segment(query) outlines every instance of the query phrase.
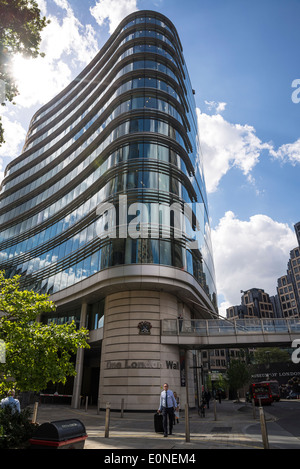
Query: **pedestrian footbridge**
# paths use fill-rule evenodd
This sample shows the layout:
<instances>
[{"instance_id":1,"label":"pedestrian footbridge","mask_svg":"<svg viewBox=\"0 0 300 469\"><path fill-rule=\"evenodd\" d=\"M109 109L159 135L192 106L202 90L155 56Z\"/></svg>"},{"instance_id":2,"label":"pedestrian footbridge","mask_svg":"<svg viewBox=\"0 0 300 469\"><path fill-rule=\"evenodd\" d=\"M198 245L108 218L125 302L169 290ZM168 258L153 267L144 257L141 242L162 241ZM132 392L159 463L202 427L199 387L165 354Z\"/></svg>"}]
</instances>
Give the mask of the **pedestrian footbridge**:
<instances>
[{"instance_id":1,"label":"pedestrian footbridge","mask_svg":"<svg viewBox=\"0 0 300 469\"><path fill-rule=\"evenodd\" d=\"M166 319L161 321L161 344L176 345L182 348L191 349L228 348L257 347L291 346L294 340L299 339L300 345L300 319L255 319L233 320L222 319L194 320Z\"/></svg>"}]
</instances>

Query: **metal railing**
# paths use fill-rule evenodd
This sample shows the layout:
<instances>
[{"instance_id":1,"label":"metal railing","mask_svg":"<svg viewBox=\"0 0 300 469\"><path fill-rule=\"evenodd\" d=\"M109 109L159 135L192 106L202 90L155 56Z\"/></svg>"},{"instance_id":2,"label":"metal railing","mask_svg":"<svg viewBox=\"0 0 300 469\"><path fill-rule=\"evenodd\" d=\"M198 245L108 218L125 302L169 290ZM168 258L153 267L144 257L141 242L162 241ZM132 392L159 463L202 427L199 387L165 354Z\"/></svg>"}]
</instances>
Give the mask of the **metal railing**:
<instances>
[{"instance_id":1,"label":"metal railing","mask_svg":"<svg viewBox=\"0 0 300 469\"><path fill-rule=\"evenodd\" d=\"M182 335L205 336L228 335L251 334L291 334L300 333L300 319L296 318L292 319L283 319L242 319L236 320L214 319L204 320L198 319L192 320L170 319L165 319L161 321L161 335Z\"/></svg>"}]
</instances>

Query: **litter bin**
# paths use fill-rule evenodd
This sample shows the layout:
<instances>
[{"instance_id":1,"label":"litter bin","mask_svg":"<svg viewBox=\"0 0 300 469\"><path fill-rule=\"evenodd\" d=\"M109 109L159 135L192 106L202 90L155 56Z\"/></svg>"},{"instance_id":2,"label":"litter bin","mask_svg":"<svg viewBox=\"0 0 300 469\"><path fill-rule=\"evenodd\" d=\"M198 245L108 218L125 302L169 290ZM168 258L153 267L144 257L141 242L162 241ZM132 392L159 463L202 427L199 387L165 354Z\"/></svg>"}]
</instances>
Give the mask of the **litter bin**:
<instances>
[{"instance_id":1,"label":"litter bin","mask_svg":"<svg viewBox=\"0 0 300 469\"><path fill-rule=\"evenodd\" d=\"M30 440L30 449L83 449L87 436L85 427L82 422L76 419L70 419L66 420L62 420L44 423L40 425Z\"/></svg>"}]
</instances>

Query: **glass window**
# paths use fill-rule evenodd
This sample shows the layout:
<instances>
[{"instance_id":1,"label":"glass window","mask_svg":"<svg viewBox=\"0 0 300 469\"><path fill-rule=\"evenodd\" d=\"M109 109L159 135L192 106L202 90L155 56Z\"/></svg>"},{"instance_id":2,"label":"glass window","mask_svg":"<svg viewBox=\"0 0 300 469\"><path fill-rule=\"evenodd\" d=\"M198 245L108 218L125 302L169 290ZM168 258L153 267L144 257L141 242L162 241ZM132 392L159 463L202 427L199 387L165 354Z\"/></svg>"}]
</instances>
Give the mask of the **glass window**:
<instances>
[{"instance_id":1,"label":"glass window","mask_svg":"<svg viewBox=\"0 0 300 469\"><path fill-rule=\"evenodd\" d=\"M158 189L159 185L158 184L158 173L152 171L148 173L144 172L147 174L148 178L146 183L145 181L146 187L148 187L151 189Z\"/></svg>"},{"instance_id":2,"label":"glass window","mask_svg":"<svg viewBox=\"0 0 300 469\"><path fill-rule=\"evenodd\" d=\"M108 244L102 248L101 257L101 270L106 268L110 266L111 264L111 248L110 244Z\"/></svg>"},{"instance_id":3,"label":"glass window","mask_svg":"<svg viewBox=\"0 0 300 469\"><path fill-rule=\"evenodd\" d=\"M104 299L100 301L89 305L88 306L88 329L93 330L93 329L97 329L101 327L103 327L104 311L104 307L105 303Z\"/></svg>"},{"instance_id":4,"label":"glass window","mask_svg":"<svg viewBox=\"0 0 300 469\"><path fill-rule=\"evenodd\" d=\"M157 150L158 146L155 144L149 143L145 143L144 146L144 157L146 158L150 158L157 159Z\"/></svg>"},{"instance_id":5,"label":"glass window","mask_svg":"<svg viewBox=\"0 0 300 469\"><path fill-rule=\"evenodd\" d=\"M192 255L190 251L186 251L187 270L190 274L193 274L193 262Z\"/></svg>"},{"instance_id":6,"label":"glass window","mask_svg":"<svg viewBox=\"0 0 300 469\"><path fill-rule=\"evenodd\" d=\"M172 265L171 258L171 243L168 241L164 240L160 240L159 242L160 250L160 264L168 265Z\"/></svg>"},{"instance_id":7,"label":"glass window","mask_svg":"<svg viewBox=\"0 0 300 469\"><path fill-rule=\"evenodd\" d=\"M139 144L137 143L131 143L130 146L129 155L129 159L139 158Z\"/></svg>"},{"instance_id":8,"label":"glass window","mask_svg":"<svg viewBox=\"0 0 300 469\"><path fill-rule=\"evenodd\" d=\"M128 130L132 133L133 132L138 132L139 130L139 119L131 119L130 122L130 130Z\"/></svg>"},{"instance_id":9,"label":"glass window","mask_svg":"<svg viewBox=\"0 0 300 469\"><path fill-rule=\"evenodd\" d=\"M182 247L177 243L175 243L172 245L173 249L173 260L172 265L179 268L183 268L183 252Z\"/></svg>"},{"instance_id":10,"label":"glass window","mask_svg":"<svg viewBox=\"0 0 300 469\"><path fill-rule=\"evenodd\" d=\"M100 270L100 252L102 251L97 251L91 256L91 260L90 275L92 275L96 273Z\"/></svg>"},{"instance_id":11,"label":"glass window","mask_svg":"<svg viewBox=\"0 0 300 469\"><path fill-rule=\"evenodd\" d=\"M140 78L136 78L132 80L132 89L141 88L145 87L145 78L143 77L138 77Z\"/></svg>"},{"instance_id":12,"label":"glass window","mask_svg":"<svg viewBox=\"0 0 300 469\"><path fill-rule=\"evenodd\" d=\"M164 191L169 191L169 176L166 174L159 173L158 180L159 178L159 190Z\"/></svg>"},{"instance_id":13,"label":"glass window","mask_svg":"<svg viewBox=\"0 0 300 469\"><path fill-rule=\"evenodd\" d=\"M113 239L112 242L112 265L120 265L124 264L125 256L125 239Z\"/></svg>"},{"instance_id":14,"label":"glass window","mask_svg":"<svg viewBox=\"0 0 300 469\"><path fill-rule=\"evenodd\" d=\"M162 146L158 146L158 159L168 162L169 160L169 149L166 147Z\"/></svg>"},{"instance_id":15,"label":"glass window","mask_svg":"<svg viewBox=\"0 0 300 469\"><path fill-rule=\"evenodd\" d=\"M150 242L150 247L149 245L151 260L152 258L151 262L155 264L159 264L159 240L153 239L154 240L149 240Z\"/></svg>"},{"instance_id":16,"label":"glass window","mask_svg":"<svg viewBox=\"0 0 300 469\"><path fill-rule=\"evenodd\" d=\"M134 264L138 261L136 261L137 257L136 255L137 245L137 240L135 239L130 238L126 238L125 247L125 263L128 264Z\"/></svg>"},{"instance_id":17,"label":"glass window","mask_svg":"<svg viewBox=\"0 0 300 469\"><path fill-rule=\"evenodd\" d=\"M179 195L179 181L174 177L172 176L170 177L171 185L170 189L172 193Z\"/></svg>"}]
</instances>

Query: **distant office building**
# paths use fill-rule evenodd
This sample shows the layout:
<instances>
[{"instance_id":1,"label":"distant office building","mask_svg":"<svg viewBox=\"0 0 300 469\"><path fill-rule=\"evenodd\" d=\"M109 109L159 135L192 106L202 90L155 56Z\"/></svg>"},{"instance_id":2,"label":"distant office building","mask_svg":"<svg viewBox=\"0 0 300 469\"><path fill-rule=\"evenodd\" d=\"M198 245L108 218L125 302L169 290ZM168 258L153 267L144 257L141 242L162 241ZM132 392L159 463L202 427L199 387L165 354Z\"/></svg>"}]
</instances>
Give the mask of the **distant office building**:
<instances>
[{"instance_id":1,"label":"distant office building","mask_svg":"<svg viewBox=\"0 0 300 469\"><path fill-rule=\"evenodd\" d=\"M247 314L247 310L246 306L241 304L242 305L235 305L228 308L227 307L226 314L227 318L236 319L244 319L244 318Z\"/></svg>"},{"instance_id":2,"label":"distant office building","mask_svg":"<svg viewBox=\"0 0 300 469\"><path fill-rule=\"evenodd\" d=\"M273 306L274 316L276 318L282 318L282 312L280 300L278 294L272 296L270 296L270 300Z\"/></svg>"},{"instance_id":3,"label":"distant office building","mask_svg":"<svg viewBox=\"0 0 300 469\"><path fill-rule=\"evenodd\" d=\"M271 297L261 289L251 289L243 293L241 304L229 307L226 311L227 318L236 319L241 319L258 317L262 319L269 318L291 318L300 316L300 243L300 222L294 225L295 231L299 245L290 251L290 257L288 261L286 274L277 279L277 294Z\"/></svg>"},{"instance_id":4,"label":"distant office building","mask_svg":"<svg viewBox=\"0 0 300 469\"><path fill-rule=\"evenodd\" d=\"M286 275L284 275L277 280L277 290L282 312L282 316L285 318L299 317L300 309L300 251L299 247L292 249L290 253L290 258L288 262L288 269Z\"/></svg>"},{"instance_id":5,"label":"distant office building","mask_svg":"<svg viewBox=\"0 0 300 469\"><path fill-rule=\"evenodd\" d=\"M73 406L77 408L80 395L88 395L95 404L99 398L102 409L108 400L113 408L120 408L122 398L125 402L125 409L138 410L156 409L161 385L165 381L185 399L185 382L193 378L191 354L185 355L179 346L161 345L160 326L162 319L193 318L207 318L217 313L215 278L210 235L208 208L197 125L194 96L177 31L169 19L155 12L137 11L124 19L98 54L74 81L33 116L22 154L7 166L0 196L1 268L10 277L20 273L22 287L50 294L57 307L56 316L43 317L42 321L63 323L72 319L89 328L91 349L77 355L77 375L73 390ZM194 393L193 383L189 383L190 394Z\"/></svg>"},{"instance_id":6,"label":"distant office building","mask_svg":"<svg viewBox=\"0 0 300 469\"><path fill-rule=\"evenodd\" d=\"M288 261L286 274L277 279L277 294L279 299L282 317L287 318L300 317L300 221L294 225L295 232L297 237L298 246L290 251L290 257Z\"/></svg>"},{"instance_id":7,"label":"distant office building","mask_svg":"<svg viewBox=\"0 0 300 469\"><path fill-rule=\"evenodd\" d=\"M300 222L299 222L295 224L294 227L298 242L298 246L300 247Z\"/></svg>"},{"instance_id":8,"label":"distant office building","mask_svg":"<svg viewBox=\"0 0 300 469\"><path fill-rule=\"evenodd\" d=\"M233 306L229 307L226 311L227 318L232 319L246 319L261 318L259 319L274 318L274 311L272 302L269 295L262 289L253 288L243 292L241 299L241 305Z\"/></svg>"}]
</instances>

